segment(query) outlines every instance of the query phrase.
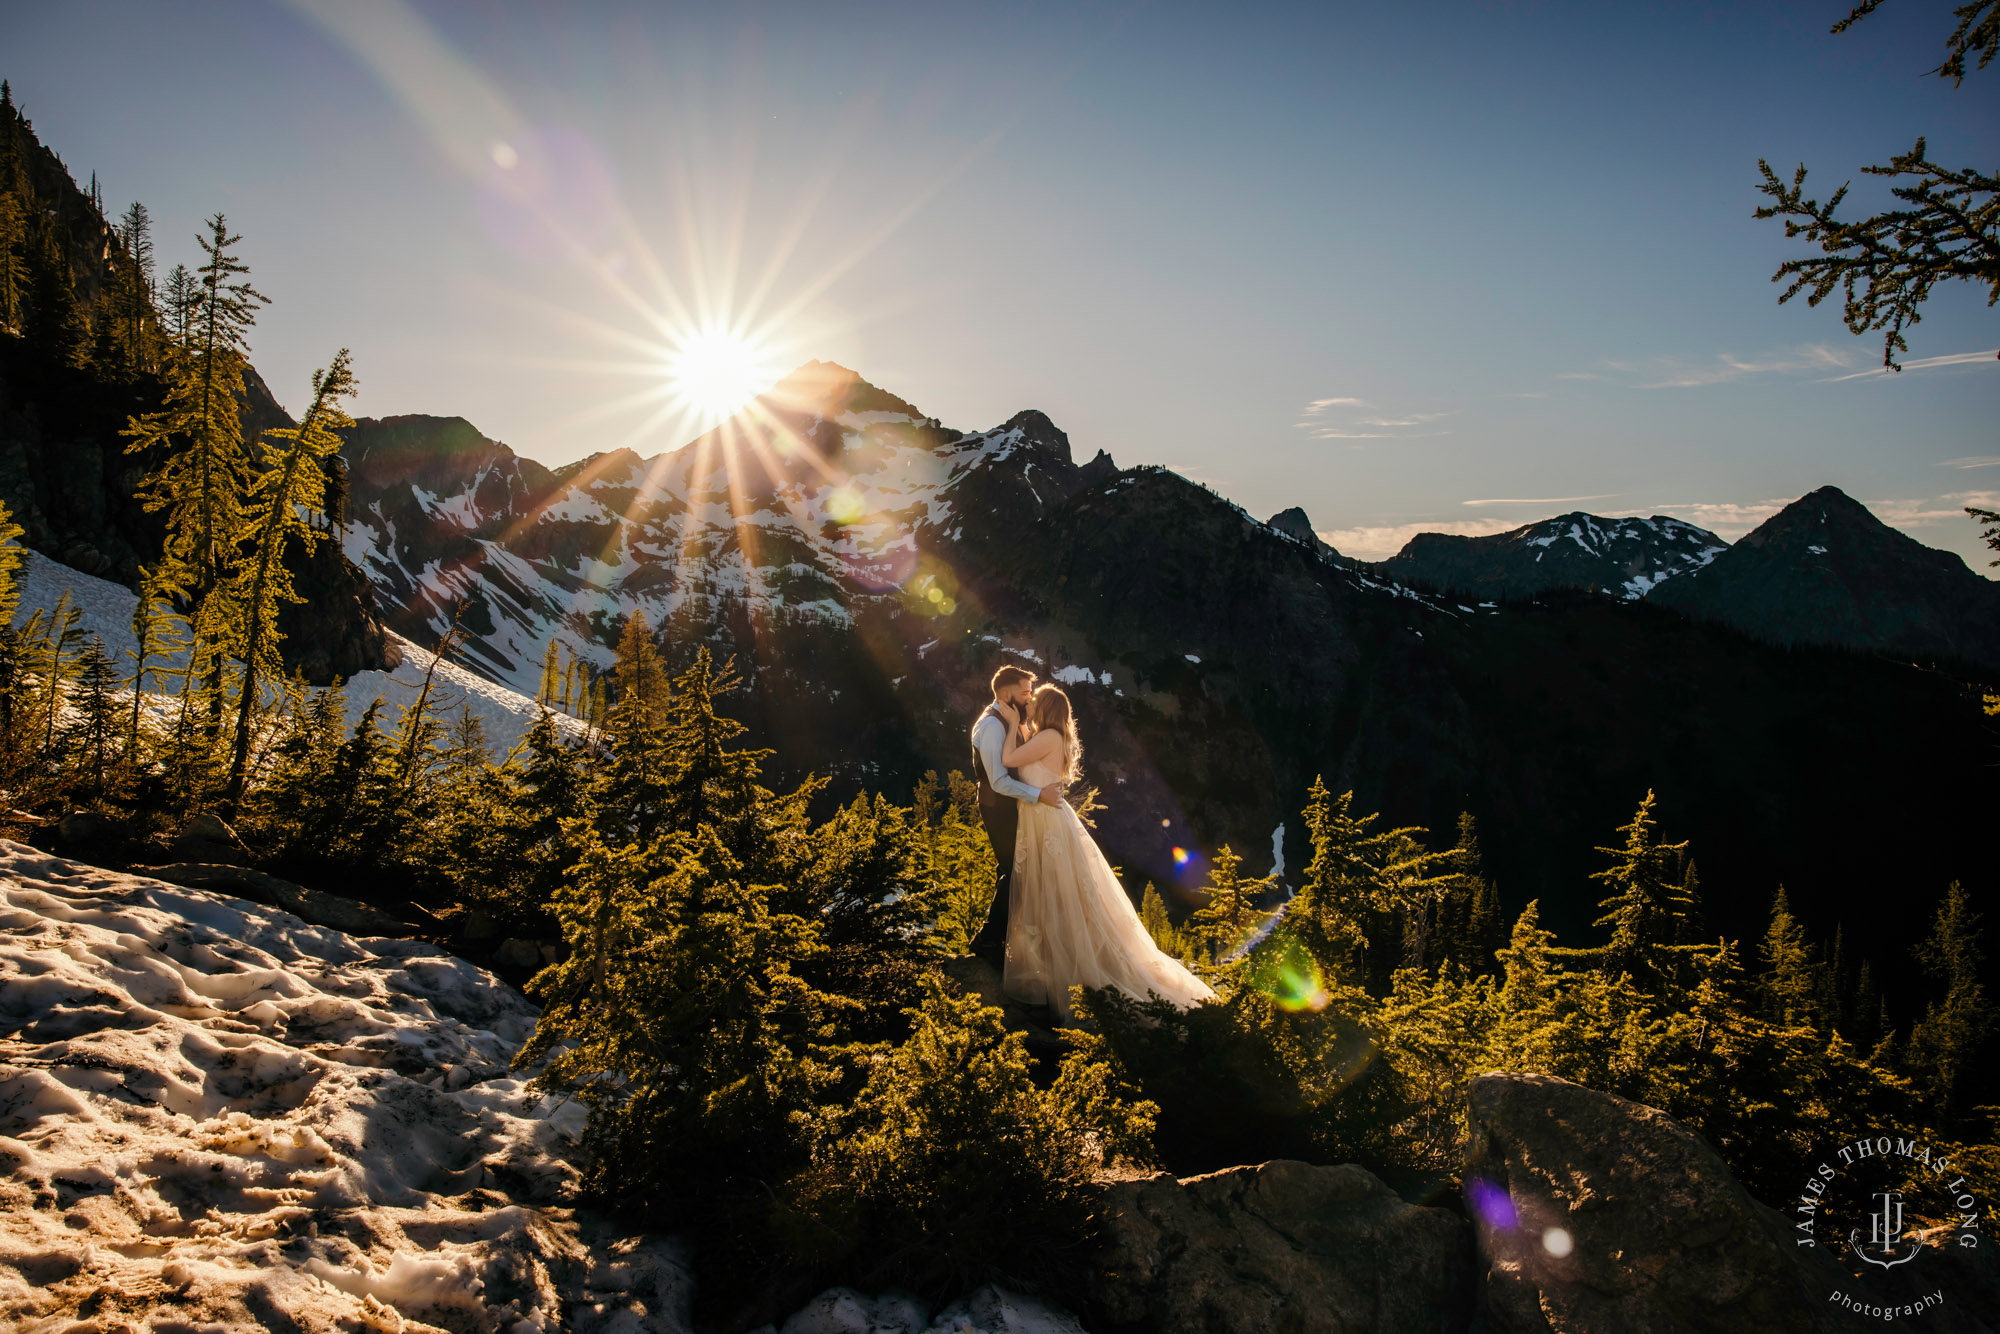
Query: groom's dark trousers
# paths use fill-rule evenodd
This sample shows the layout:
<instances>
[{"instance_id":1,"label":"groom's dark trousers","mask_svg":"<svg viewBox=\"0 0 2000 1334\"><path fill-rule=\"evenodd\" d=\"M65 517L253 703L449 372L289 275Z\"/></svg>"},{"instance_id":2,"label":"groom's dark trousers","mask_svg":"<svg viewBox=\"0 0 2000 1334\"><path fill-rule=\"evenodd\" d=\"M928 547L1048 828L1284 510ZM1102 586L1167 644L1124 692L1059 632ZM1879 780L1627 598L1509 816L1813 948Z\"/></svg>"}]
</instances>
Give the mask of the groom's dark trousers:
<instances>
[{"instance_id":1,"label":"groom's dark trousers","mask_svg":"<svg viewBox=\"0 0 2000 1334\"><path fill-rule=\"evenodd\" d=\"M984 764L975 746L972 757L981 820L994 850L998 869L994 894L985 924L971 943L970 950L976 954L1000 954L1004 952L1008 928L1009 905L1016 836L1019 817L1019 801L993 791ZM1008 768L1007 775L1018 778L1018 771Z\"/></svg>"}]
</instances>

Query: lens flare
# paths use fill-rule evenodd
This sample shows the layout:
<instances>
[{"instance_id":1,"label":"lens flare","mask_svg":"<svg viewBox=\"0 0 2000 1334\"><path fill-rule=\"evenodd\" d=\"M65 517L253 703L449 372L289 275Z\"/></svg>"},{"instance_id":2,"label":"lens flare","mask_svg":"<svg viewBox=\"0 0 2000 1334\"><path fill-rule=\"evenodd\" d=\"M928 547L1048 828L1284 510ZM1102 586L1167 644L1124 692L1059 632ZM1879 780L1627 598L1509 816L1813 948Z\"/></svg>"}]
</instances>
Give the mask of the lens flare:
<instances>
[{"instance_id":1,"label":"lens flare","mask_svg":"<svg viewBox=\"0 0 2000 1334\"><path fill-rule=\"evenodd\" d=\"M1466 1200L1474 1215L1483 1223L1492 1228L1511 1231L1519 1226L1519 1215L1508 1192L1495 1183L1480 1177L1473 1177L1467 1181L1465 1189Z\"/></svg>"},{"instance_id":2,"label":"lens flare","mask_svg":"<svg viewBox=\"0 0 2000 1334\"><path fill-rule=\"evenodd\" d=\"M1177 846L1172 849L1172 855L1176 869L1185 869L1192 860L1192 854L1186 849Z\"/></svg>"},{"instance_id":3,"label":"lens flare","mask_svg":"<svg viewBox=\"0 0 2000 1334\"><path fill-rule=\"evenodd\" d=\"M866 507L858 490L851 486L835 487L827 496L826 503L827 513L834 522L844 526L854 524L862 518Z\"/></svg>"},{"instance_id":4,"label":"lens flare","mask_svg":"<svg viewBox=\"0 0 2000 1334\"><path fill-rule=\"evenodd\" d=\"M1253 954L1252 985L1268 997L1277 1008L1291 1013L1316 1012L1326 1009L1332 999L1324 984L1317 966L1310 953L1296 941L1282 936L1267 947Z\"/></svg>"},{"instance_id":5,"label":"lens flare","mask_svg":"<svg viewBox=\"0 0 2000 1334\"><path fill-rule=\"evenodd\" d=\"M1574 1248L1573 1238L1567 1230L1560 1227L1552 1227L1543 1232L1542 1245L1549 1255L1556 1258L1562 1258L1571 1254Z\"/></svg>"}]
</instances>

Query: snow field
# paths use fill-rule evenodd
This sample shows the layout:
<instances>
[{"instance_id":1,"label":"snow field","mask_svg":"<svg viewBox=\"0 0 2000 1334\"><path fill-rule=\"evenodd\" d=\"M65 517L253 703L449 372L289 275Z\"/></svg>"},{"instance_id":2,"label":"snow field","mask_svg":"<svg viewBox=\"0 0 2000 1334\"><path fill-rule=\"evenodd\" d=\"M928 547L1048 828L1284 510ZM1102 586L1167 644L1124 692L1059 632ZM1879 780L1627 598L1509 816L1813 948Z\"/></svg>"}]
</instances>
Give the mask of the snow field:
<instances>
[{"instance_id":1,"label":"snow field","mask_svg":"<svg viewBox=\"0 0 2000 1334\"><path fill-rule=\"evenodd\" d=\"M64 1328L85 1315L243 1328L351 1328L493 1331L684 1329L689 1282L680 1250L664 1239L630 1234L569 1208L578 1173L566 1155L584 1120L581 1107L534 1100L507 1063L535 1022L531 1004L485 972L421 942L352 938L240 900L90 868L0 841L0 1274L0 1326Z\"/></svg>"}]
</instances>

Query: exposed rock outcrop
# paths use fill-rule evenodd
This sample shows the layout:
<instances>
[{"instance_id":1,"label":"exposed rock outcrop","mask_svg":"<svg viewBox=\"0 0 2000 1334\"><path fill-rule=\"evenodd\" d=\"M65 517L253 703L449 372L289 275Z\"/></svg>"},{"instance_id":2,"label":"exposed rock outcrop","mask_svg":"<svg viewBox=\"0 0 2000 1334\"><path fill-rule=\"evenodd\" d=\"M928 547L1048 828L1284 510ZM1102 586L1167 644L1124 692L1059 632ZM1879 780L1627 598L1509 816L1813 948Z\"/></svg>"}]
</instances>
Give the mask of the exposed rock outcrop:
<instances>
[{"instance_id":1,"label":"exposed rock outcrop","mask_svg":"<svg viewBox=\"0 0 2000 1334\"><path fill-rule=\"evenodd\" d=\"M1464 1221L1446 1210L1411 1205L1365 1169L1352 1165L1330 1167L1280 1160L1181 1180L1165 1174L1108 1187L1102 1211L1106 1247L1093 1293L1092 1329L1141 1329L1166 1334L1256 1334L1280 1329L1298 1334L1377 1334L1464 1329L1471 1302L1469 1231Z\"/></svg>"},{"instance_id":2,"label":"exposed rock outcrop","mask_svg":"<svg viewBox=\"0 0 2000 1334\"><path fill-rule=\"evenodd\" d=\"M1646 1331L1740 1331L1744 1334L1801 1333L1846 1328L1828 1308L1827 1294L1840 1286L1840 1273L1812 1250L1799 1257L1786 1221L1750 1197L1703 1137L1658 1110L1545 1075L1508 1073L1476 1079L1470 1097L1470 1158L1466 1179L1479 1237L1487 1320L1496 1334L1642 1334Z\"/></svg>"}]
</instances>

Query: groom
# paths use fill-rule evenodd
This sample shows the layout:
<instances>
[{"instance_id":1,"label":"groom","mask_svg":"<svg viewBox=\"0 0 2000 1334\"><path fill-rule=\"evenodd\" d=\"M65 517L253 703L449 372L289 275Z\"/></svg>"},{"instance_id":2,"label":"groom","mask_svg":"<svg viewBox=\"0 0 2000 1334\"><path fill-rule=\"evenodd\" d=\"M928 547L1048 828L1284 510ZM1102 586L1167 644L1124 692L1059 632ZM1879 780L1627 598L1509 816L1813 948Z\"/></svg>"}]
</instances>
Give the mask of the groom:
<instances>
[{"instance_id":1,"label":"groom","mask_svg":"<svg viewBox=\"0 0 2000 1334\"><path fill-rule=\"evenodd\" d=\"M973 764L981 819L992 845L998 866L994 898L984 926L971 943L971 952L999 969L1004 967L1015 843L1019 814L1018 802L1039 802L1053 806L1061 802L1064 787L1058 783L1039 788L1021 781L1015 771L1002 765L1003 745L1025 715L1034 685L1034 675L1019 666L1005 665L991 679L993 701L982 713L972 728Z\"/></svg>"}]
</instances>

